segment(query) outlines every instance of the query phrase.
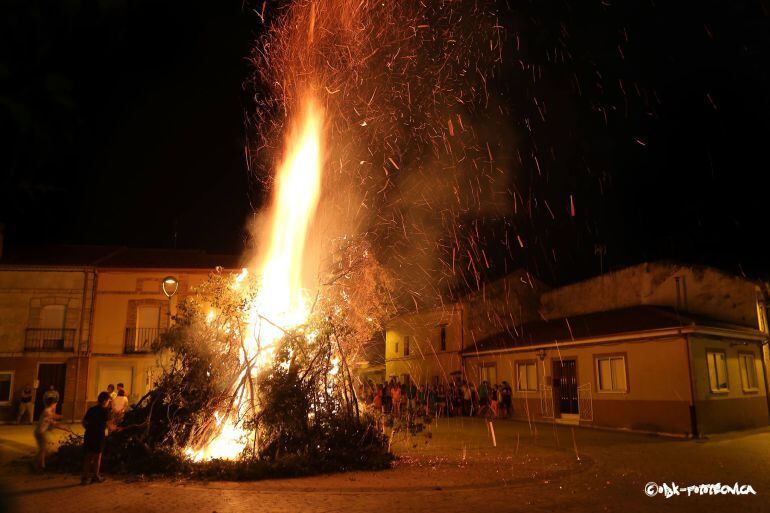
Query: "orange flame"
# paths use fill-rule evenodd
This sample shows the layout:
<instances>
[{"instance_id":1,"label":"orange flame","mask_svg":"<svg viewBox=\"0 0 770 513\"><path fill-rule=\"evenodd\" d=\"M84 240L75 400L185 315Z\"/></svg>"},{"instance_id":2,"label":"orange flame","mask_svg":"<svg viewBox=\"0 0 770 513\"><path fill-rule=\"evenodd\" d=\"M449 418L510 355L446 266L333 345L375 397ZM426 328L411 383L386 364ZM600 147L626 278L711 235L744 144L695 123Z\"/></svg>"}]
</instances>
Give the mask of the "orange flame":
<instances>
[{"instance_id":1,"label":"orange flame","mask_svg":"<svg viewBox=\"0 0 770 513\"><path fill-rule=\"evenodd\" d=\"M250 311L250 335L245 342L246 354L241 354L241 362L253 361L257 371L269 365L274 357L274 345L283 334L282 329L294 328L305 322L309 314L309 305L306 284L302 281L306 271L305 248L310 226L316 211L320 195L322 164L322 134L323 112L312 99L305 102L300 121L286 139L287 152L278 170L273 198L268 215L269 234L266 238L269 242L266 249L250 268L261 277L261 286L257 297ZM217 434L201 446L187 448L186 455L196 461L215 458L235 459L252 440L250 434L240 426L240 421L245 415L252 401L248 389L240 398L233 411L226 419L216 415ZM234 279L233 287L238 288L245 277L244 272Z\"/></svg>"}]
</instances>

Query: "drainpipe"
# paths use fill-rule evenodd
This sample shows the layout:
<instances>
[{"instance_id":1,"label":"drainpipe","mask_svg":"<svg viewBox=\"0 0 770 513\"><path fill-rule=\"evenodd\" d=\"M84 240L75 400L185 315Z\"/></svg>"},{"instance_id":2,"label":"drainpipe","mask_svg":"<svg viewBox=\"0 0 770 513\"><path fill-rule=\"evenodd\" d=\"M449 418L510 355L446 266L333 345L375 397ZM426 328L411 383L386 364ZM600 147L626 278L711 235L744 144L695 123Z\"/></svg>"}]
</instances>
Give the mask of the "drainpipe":
<instances>
[{"instance_id":1,"label":"drainpipe","mask_svg":"<svg viewBox=\"0 0 770 513\"><path fill-rule=\"evenodd\" d=\"M91 270L93 274L91 293L91 300L88 313L88 336L86 342L86 354L89 359L90 357L92 336L98 275L95 268ZM84 322L81 322L81 335L78 342L78 349L76 373L75 391L75 395L73 403L73 422L76 421L75 412L75 406L78 397L80 378L80 370L83 351L81 347L82 343L82 329ZM85 385L84 390L85 396L83 401L84 407L84 411L87 404L88 374L88 368L86 368ZM84 280L83 312L85 311L85 292L88 280ZM85 320L82 312L81 314L81 321Z\"/></svg>"},{"instance_id":2,"label":"drainpipe","mask_svg":"<svg viewBox=\"0 0 770 513\"><path fill-rule=\"evenodd\" d=\"M687 356L689 381L691 396L690 414L691 426L691 430L693 438L700 438L700 435L698 426L696 406L696 390L693 375L693 369L691 356L692 352L691 339L689 335L685 335Z\"/></svg>"},{"instance_id":3,"label":"drainpipe","mask_svg":"<svg viewBox=\"0 0 770 513\"><path fill-rule=\"evenodd\" d=\"M768 339L767 337L770 333L770 326L768 326L768 310L764 295L761 288L757 291L760 296L757 300L758 316L758 327L766 336L765 340L759 343L760 357L762 364L763 377L765 384L766 400L768 411L768 419L770 422L770 384L768 384L767 376L766 357L765 349L768 344Z\"/></svg>"},{"instance_id":4,"label":"drainpipe","mask_svg":"<svg viewBox=\"0 0 770 513\"><path fill-rule=\"evenodd\" d=\"M95 310L95 305L97 297L98 281L98 270L94 268L94 273L91 302L89 317L89 329L87 343L86 353L89 363L91 358L93 338ZM84 405L87 406L88 376L88 372L86 372L85 379L84 390L85 396L84 401Z\"/></svg>"},{"instance_id":5,"label":"drainpipe","mask_svg":"<svg viewBox=\"0 0 770 513\"><path fill-rule=\"evenodd\" d=\"M766 399L767 406L768 412L768 420L770 423L770 394L768 385L767 374L767 369L765 359L765 346L769 343L766 339L765 341L759 343L760 359L762 363L763 379L765 383Z\"/></svg>"},{"instance_id":6,"label":"drainpipe","mask_svg":"<svg viewBox=\"0 0 770 513\"><path fill-rule=\"evenodd\" d=\"M84 277L81 306L81 313L80 326L76 348L76 361L75 388L73 398L72 422L76 422L76 407L78 399L80 368L80 358L85 316L86 304L86 296L88 283L88 270L86 267L83 271Z\"/></svg>"}]
</instances>

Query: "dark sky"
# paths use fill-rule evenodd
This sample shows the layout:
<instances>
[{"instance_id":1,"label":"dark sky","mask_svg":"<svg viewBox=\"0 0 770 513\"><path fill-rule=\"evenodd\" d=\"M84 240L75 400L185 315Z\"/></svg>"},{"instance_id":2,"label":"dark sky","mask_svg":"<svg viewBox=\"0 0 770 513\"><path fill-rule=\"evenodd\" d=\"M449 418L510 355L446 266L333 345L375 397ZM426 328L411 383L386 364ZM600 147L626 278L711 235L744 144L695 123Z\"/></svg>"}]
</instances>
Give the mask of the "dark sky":
<instances>
[{"instance_id":1,"label":"dark sky","mask_svg":"<svg viewBox=\"0 0 770 513\"><path fill-rule=\"evenodd\" d=\"M520 176L521 186L549 199L556 218L531 222L528 240L537 240L520 260L545 278L560 282L599 272L599 252L605 269L650 259L669 258L721 266L735 272L768 274L766 203L770 131L770 20L767 5L758 0L671 2L510 0L499 2L511 49L502 76L516 141L541 155L557 155L546 168L547 178ZM172 247L176 231L178 247L238 252L243 245L245 221L260 197L259 187L249 178L244 165L244 114L249 97L242 84L251 71L245 57L262 27L249 4L238 1L61 1L5 0L0 13L0 118L2 132L0 222L5 222L8 242L54 242ZM518 60L540 64L542 76L534 80L517 69ZM548 108L547 122L539 122L534 97ZM568 210L572 196L576 215Z\"/></svg>"},{"instance_id":2,"label":"dark sky","mask_svg":"<svg viewBox=\"0 0 770 513\"><path fill-rule=\"evenodd\" d=\"M244 115L242 84L249 71L246 59L258 25L238 1L80 1L40 2L23 0L3 3L0 111L6 143L1 162L4 174L2 215L12 239L21 240L133 245L159 247L171 246L176 225L178 246L237 251L243 242L242 231L249 208L249 181L243 161Z\"/></svg>"}]
</instances>

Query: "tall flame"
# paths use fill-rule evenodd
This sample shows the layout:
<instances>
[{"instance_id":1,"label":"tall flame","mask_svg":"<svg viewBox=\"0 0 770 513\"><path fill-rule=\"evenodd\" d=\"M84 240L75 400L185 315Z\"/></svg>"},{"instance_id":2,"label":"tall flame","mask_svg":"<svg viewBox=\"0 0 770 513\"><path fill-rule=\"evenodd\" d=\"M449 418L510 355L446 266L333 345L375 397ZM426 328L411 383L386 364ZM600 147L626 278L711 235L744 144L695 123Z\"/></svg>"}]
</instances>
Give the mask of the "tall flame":
<instances>
[{"instance_id":1,"label":"tall flame","mask_svg":"<svg viewBox=\"0 0 770 513\"><path fill-rule=\"evenodd\" d=\"M293 328L303 323L309 315L306 284L302 281L305 270L305 248L309 229L319 201L322 169L322 131L323 113L313 99L307 99L298 121L286 139L286 154L277 172L274 193L268 214L269 231L265 239L269 241L266 248L250 267L250 271L258 274L261 279L260 291L250 310L248 337L244 342L245 352L240 356L241 362L252 361L257 372L271 363L274 357L274 345L283 333L282 329ZM253 399L247 389L228 417L216 416L217 431L214 437L186 450L187 456L196 461L215 458L236 459L250 441L250 434L239 425ZM245 276L246 271L235 279L233 286L237 288Z\"/></svg>"},{"instance_id":2,"label":"tall flame","mask_svg":"<svg viewBox=\"0 0 770 513\"><path fill-rule=\"evenodd\" d=\"M301 124L286 140L289 151L278 172L275 196L271 209L270 244L260 263L259 268L265 300L256 305L264 315L286 327L296 326L307 318L305 286L303 282L305 245L311 220L315 214L320 194L321 172L321 133L322 115L314 101L309 100L305 106Z\"/></svg>"}]
</instances>

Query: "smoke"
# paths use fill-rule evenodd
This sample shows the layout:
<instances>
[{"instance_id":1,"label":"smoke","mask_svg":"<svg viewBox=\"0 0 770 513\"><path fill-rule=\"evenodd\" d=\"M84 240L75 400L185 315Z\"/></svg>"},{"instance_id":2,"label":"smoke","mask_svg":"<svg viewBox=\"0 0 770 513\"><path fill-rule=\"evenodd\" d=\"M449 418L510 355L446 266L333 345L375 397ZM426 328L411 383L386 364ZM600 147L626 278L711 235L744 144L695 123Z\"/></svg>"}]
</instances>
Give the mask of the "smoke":
<instances>
[{"instance_id":1,"label":"smoke","mask_svg":"<svg viewBox=\"0 0 770 513\"><path fill-rule=\"evenodd\" d=\"M431 306L451 291L473 287L490 264L483 249L481 224L506 216L513 208L510 179L512 151L498 105L488 86L498 73L505 34L492 1L449 0L428 2L388 2L365 0L298 0L266 12L270 29L258 42L251 56L255 69L252 81L256 108L249 120L254 136L248 157L255 175L269 188L288 122L306 95L313 95L325 110L324 172L322 195L308 247L309 266L318 270L339 241L362 235L371 241L381 261L401 279L404 303Z\"/></svg>"}]
</instances>

